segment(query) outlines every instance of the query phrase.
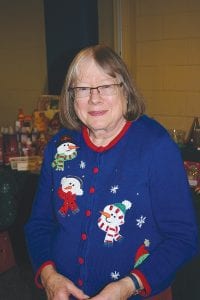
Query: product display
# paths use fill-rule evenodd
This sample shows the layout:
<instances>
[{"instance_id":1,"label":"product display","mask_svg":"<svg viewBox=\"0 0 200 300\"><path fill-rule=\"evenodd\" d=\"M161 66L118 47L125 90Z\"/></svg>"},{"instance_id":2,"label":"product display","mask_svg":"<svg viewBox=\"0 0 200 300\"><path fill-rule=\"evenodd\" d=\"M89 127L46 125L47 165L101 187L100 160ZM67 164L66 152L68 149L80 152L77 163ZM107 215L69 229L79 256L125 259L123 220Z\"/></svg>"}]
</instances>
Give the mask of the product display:
<instances>
[{"instance_id":1,"label":"product display","mask_svg":"<svg viewBox=\"0 0 200 300\"><path fill-rule=\"evenodd\" d=\"M20 171L29 170L39 170L42 162L43 152L46 145L49 140L61 127L58 110L59 96L55 95L42 95L39 99L36 108L31 115L25 113L23 108L19 108L14 126L2 126L0 133L0 165L12 166L10 167Z\"/></svg>"}]
</instances>

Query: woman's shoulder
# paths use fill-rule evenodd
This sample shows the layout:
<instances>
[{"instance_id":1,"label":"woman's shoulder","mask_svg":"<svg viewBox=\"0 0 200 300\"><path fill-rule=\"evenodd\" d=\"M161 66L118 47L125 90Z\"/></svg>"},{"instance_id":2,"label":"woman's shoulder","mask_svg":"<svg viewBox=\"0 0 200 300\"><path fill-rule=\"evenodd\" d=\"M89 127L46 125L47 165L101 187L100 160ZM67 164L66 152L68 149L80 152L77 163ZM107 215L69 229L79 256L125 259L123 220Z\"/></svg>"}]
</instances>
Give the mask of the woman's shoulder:
<instances>
[{"instance_id":1,"label":"woman's shoulder","mask_svg":"<svg viewBox=\"0 0 200 300\"><path fill-rule=\"evenodd\" d=\"M169 131L160 123L156 120L146 115L142 115L136 122L135 120L135 134L137 131L138 139L146 145L158 148L156 147L159 145L172 146L177 148L176 144L171 137ZM134 132L134 122L133 124L133 134Z\"/></svg>"},{"instance_id":2,"label":"woman's shoulder","mask_svg":"<svg viewBox=\"0 0 200 300\"><path fill-rule=\"evenodd\" d=\"M166 128L161 123L155 119L147 115L145 115L141 116L138 120L138 122L144 129L153 130L153 132L158 133L164 133L168 132Z\"/></svg>"},{"instance_id":3,"label":"woman's shoulder","mask_svg":"<svg viewBox=\"0 0 200 300\"><path fill-rule=\"evenodd\" d=\"M61 128L60 130L49 139L45 147L45 155L49 156L49 154L55 155L53 154L56 152L57 152L58 147L65 143L71 143L75 145L77 145L78 141L80 140L80 136L81 132L73 130L70 130L66 128Z\"/></svg>"},{"instance_id":4,"label":"woman's shoulder","mask_svg":"<svg viewBox=\"0 0 200 300\"><path fill-rule=\"evenodd\" d=\"M62 141L68 142L66 141L71 142L74 140L78 140L76 139L80 137L80 132L78 131L68 129L63 127L63 128L60 129L56 134L51 137L48 143L49 145L61 142Z\"/></svg>"}]
</instances>

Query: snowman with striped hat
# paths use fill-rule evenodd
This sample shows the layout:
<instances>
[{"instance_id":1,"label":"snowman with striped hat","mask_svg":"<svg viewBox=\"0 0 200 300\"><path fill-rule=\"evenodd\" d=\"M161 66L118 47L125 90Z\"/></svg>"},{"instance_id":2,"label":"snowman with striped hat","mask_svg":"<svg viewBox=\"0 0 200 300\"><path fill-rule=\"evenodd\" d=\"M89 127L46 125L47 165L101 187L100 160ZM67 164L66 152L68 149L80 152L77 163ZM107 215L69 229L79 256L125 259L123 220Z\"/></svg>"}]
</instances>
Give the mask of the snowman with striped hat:
<instances>
[{"instance_id":1,"label":"snowman with striped hat","mask_svg":"<svg viewBox=\"0 0 200 300\"><path fill-rule=\"evenodd\" d=\"M123 238L121 234L119 233L120 231L120 226L124 224L125 222L125 216L126 210L130 209L132 205L131 201L125 200L120 203L111 204L106 206L105 206L104 210L100 212L101 214L100 218L98 220L98 227L105 232L104 245L107 246L112 246L114 242L115 241L119 241Z\"/></svg>"}]
</instances>

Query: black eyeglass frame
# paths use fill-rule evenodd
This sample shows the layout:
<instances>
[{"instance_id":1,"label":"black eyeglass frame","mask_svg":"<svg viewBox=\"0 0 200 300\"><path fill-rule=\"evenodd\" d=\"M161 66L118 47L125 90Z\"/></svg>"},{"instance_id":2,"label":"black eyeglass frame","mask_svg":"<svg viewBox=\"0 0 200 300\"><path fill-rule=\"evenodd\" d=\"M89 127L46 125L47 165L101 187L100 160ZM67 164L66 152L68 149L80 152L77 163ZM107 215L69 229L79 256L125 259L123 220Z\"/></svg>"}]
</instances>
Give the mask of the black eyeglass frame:
<instances>
[{"instance_id":1,"label":"black eyeglass frame","mask_svg":"<svg viewBox=\"0 0 200 300\"><path fill-rule=\"evenodd\" d=\"M75 87L70 87L68 88L68 92L73 92L77 90L75 89L89 89L89 91L90 91L88 96L92 95L91 94L91 91L96 89L101 96L101 91L100 93L99 88L105 87L116 86L122 87L123 86L123 82L121 82L119 83L107 84L94 87L79 86Z\"/></svg>"}]
</instances>

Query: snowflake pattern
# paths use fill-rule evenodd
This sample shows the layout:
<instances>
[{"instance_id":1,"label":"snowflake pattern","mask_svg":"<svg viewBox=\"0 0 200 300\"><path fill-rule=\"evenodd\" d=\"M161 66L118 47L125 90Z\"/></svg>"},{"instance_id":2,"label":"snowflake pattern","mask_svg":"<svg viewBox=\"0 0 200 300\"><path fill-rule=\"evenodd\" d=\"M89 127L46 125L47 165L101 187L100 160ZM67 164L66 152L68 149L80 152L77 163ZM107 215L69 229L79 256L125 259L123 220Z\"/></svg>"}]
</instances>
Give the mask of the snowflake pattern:
<instances>
[{"instance_id":1,"label":"snowflake pattern","mask_svg":"<svg viewBox=\"0 0 200 300\"><path fill-rule=\"evenodd\" d=\"M111 275L110 273L112 279L114 280L118 280L120 276L120 273L116 271L112 272L111 271Z\"/></svg>"},{"instance_id":2,"label":"snowflake pattern","mask_svg":"<svg viewBox=\"0 0 200 300\"><path fill-rule=\"evenodd\" d=\"M144 240L144 245L147 247L151 246L150 245L150 241L147 239Z\"/></svg>"},{"instance_id":3,"label":"snowflake pattern","mask_svg":"<svg viewBox=\"0 0 200 300\"><path fill-rule=\"evenodd\" d=\"M81 161L80 164L80 168L83 169L86 167L86 163L83 161Z\"/></svg>"},{"instance_id":4,"label":"snowflake pattern","mask_svg":"<svg viewBox=\"0 0 200 300\"><path fill-rule=\"evenodd\" d=\"M146 218L146 216L145 218L142 214L139 219L136 219L137 223L137 225L140 229L143 225L144 223L145 225Z\"/></svg>"},{"instance_id":5,"label":"snowflake pattern","mask_svg":"<svg viewBox=\"0 0 200 300\"><path fill-rule=\"evenodd\" d=\"M119 186L117 185L113 186L111 186L110 192L114 194L116 194L118 189L119 189Z\"/></svg>"}]
</instances>

